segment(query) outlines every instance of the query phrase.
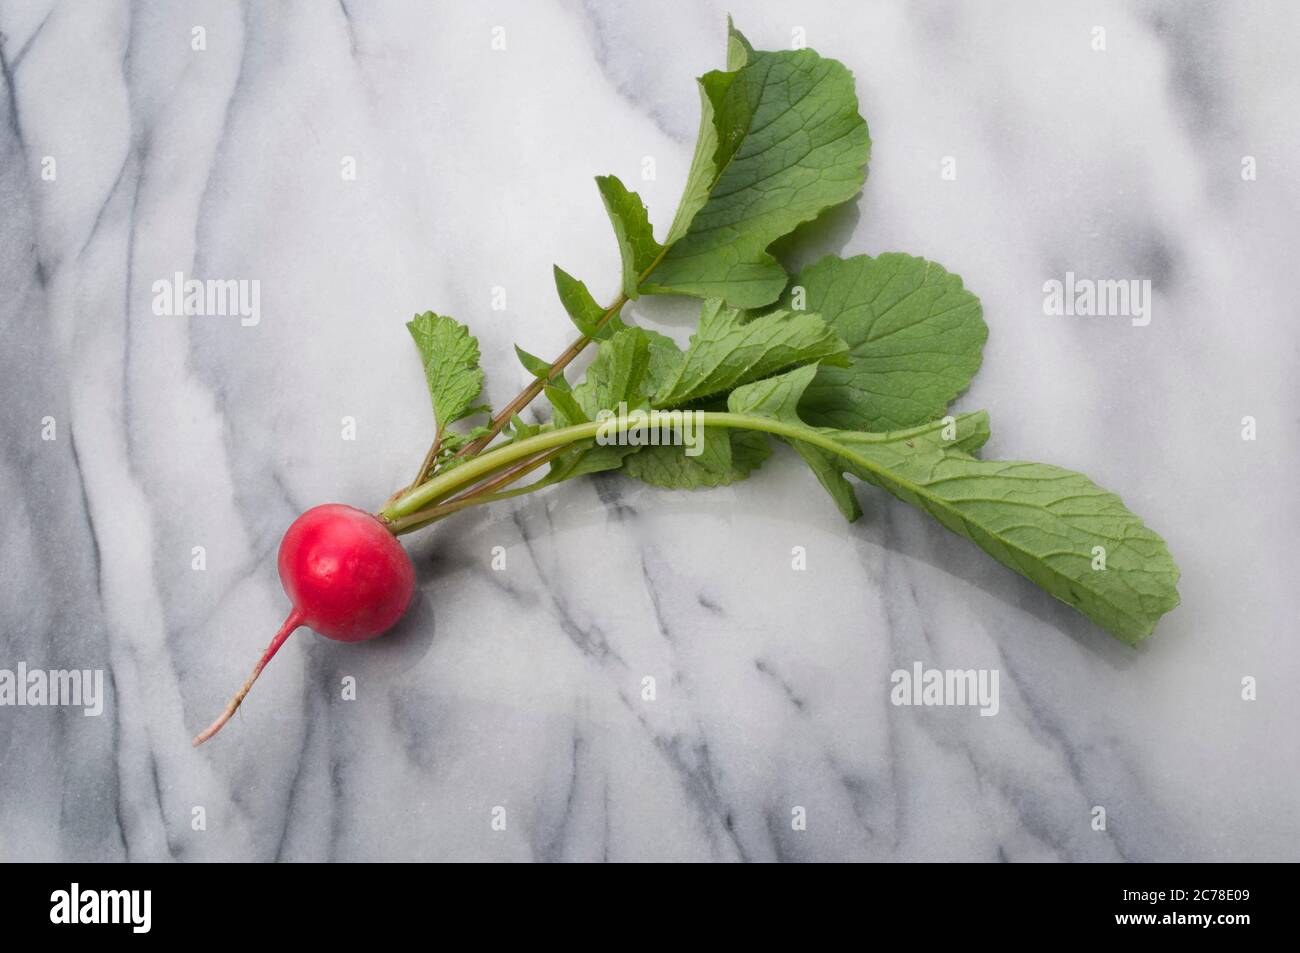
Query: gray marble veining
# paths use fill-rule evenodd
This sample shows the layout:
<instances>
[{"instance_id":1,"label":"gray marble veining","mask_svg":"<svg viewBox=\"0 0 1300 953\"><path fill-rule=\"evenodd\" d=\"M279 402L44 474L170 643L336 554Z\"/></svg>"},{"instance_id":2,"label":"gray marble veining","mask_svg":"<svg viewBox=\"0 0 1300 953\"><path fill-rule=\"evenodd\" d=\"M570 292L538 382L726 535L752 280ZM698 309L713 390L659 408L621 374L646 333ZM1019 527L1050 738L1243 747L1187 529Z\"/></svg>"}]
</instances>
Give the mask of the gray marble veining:
<instances>
[{"instance_id":1,"label":"gray marble veining","mask_svg":"<svg viewBox=\"0 0 1300 953\"><path fill-rule=\"evenodd\" d=\"M1183 570L1182 603L1140 650L1128 649L921 515L863 488L864 519L848 526L792 454L780 452L749 481L705 493L670 493L611 477L589 479L447 522L409 542L421 576L421 601L393 636L358 647L295 634L222 737L195 752L188 741L236 688L287 609L273 567L278 536L299 510L332 499L372 508L409 477L429 438L427 395L402 321L428 307L472 323L482 343L491 400L505 401L526 380L511 345L557 354L572 334L550 287L554 261L605 294L616 289L617 255L591 176L613 171L640 191L663 231L689 164L698 115L694 76L721 65L725 6L616 3L0 3L0 439L0 668L102 669L108 698L100 718L69 707L0 707L0 859L1077 860L1300 859L1300 745L1293 536L1300 525L1297 295L1300 13L1289 3L849 3L732 5L738 23L760 47L788 46L795 35L852 68L874 141L870 177L856 209L835 213L806 253L907 251L940 261L981 296L991 333L981 373L958 406L992 412L991 454L1080 468L1118 493L1167 539ZM1043 283L1067 273L1151 279L1152 322L1044 315ZM914 665L1000 672L1000 711L892 706L890 674ZM155 315L152 286L176 274L259 281L260 320ZM637 302L632 318L684 338L693 308L665 300Z\"/></svg>"}]
</instances>

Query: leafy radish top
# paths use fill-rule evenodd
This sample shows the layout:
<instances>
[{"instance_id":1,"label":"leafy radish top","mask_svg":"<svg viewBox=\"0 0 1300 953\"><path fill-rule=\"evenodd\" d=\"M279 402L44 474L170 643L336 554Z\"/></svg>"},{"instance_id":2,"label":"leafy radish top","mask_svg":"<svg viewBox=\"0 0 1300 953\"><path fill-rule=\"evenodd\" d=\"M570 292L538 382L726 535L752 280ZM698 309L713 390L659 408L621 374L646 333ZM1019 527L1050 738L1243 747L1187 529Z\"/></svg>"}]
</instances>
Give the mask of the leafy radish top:
<instances>
[{"instance_id":1,"label":"leafy radish top","mask_svg":"<svg viewBox=\"0 0 1300 953\"><path fill-rule=\"evenodd\" d=\"M922 510L1126 642L1136 643L1178 602L1178 571L1162 539L1111 494L1080 474L1045 464L981 460L975 455L990 433L986 413L946 417L948 403L966 388L979 365L987 330L979 301L957 277L931 261L905 254L822 259L791 278L766 250L772 242L857 194L863 182L871 144L847 68L810 50L762 52L729 25L727 68L699 78L702 114L698 141L683 197L663 242L656 239L643 201L612 175L596 179L618 243L622 263L621 292L607 308L597 304L584 283L556 267L557 294L581 336L552 363L516 348L534 383L482 425L460 432L449 425L472 413L483 380L469 331L443 315L420 314L409 325L425 361L439 434L417 479L379 514L395 533L425 525L469 505L531 491L586 473L612 469L660 487L714 487L744 478L764 463L772 435L793 445L848 520L862 515L849 475L870 483ZM680 446L596 445L597 416L622 404L631 409L700 410L711 437L696 457ZM625 325L619 315L627 301L643 294L680 294L704 299L699 325L684 352L663 334ZM537 427L519 421L518 411L542 392L553 406L553 423ZM582 382L570 385L564 368L593 340L599 349ZM511 490L507 487L542 465L549 468L544 478Z\"/></svg>"}]
</instances>

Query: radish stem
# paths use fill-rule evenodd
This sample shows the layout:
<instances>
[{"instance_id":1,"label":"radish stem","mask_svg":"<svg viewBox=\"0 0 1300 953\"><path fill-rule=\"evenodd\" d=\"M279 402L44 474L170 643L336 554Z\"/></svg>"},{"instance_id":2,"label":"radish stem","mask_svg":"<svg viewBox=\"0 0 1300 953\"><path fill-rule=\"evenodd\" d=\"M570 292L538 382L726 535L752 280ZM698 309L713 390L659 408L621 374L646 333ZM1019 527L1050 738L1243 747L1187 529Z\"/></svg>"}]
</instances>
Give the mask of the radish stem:
<instances>
[{"instance_id":1,"label":"radish stem","mask_svg":"<svg viewBox=\"0 0 1300 953\"><path fill-rule=\"evenodd\" d=\"M567 448L559 447L522 464L518 464L453 499L424 508L405 516L393 520L387 524L393 535L400 535L420 529L436 521L470 506L512 497L544 488L560 481L547 477L523 487L501 492L495 492L517 481L552 459Z\"/></svg>"},{"instance_id":2,"label":"radish stem","mask_svg":"<svg viewBox=\"0 0 1300 953\"><path fill-rule=\"evenodd\" d=\"M409 486L413 487L423 482L428 471L432 465L441 447L444 433L443 425L439 424L437 428L434 441L425 456L416 477Z\"/></svg>"},{"instance_id":3,"label":"radish stem","mask_svg":"<svg viewBox=\"0 0 1300 953\"><path fill-rule=\"evenodd\" d=\"M603 424L599 422L588 422L543 433L514 442L470 458L464 463L450 470L445 471L406 493L384 507L379 516L389 522L417 511L447 495L519 460L582 440L594 438Z\"/></svg>"},{"instance_id":4,"label":"radish stem","mask_svg":"<svg viewBox=\"0 0 1300 953\"><path fill-rule=\"evenodd\" d=\"M594 438L602 431L608 436L646 427L645 418L620 417L587 422L546 432L505 445L471 458L453 469L440 474L386 504L379 514L388 524L416 513L459 489L512 464L540 453ZM880 466L869 458L854 453L832 437L816 429L771 418L724 412L699 412L699 422L705 427L733 428L760 431L810 444L852 461L863 469L880 473ZM859 434L858 439L886 442L895 439L896 434Z\"/></svg>"}]
</instances>

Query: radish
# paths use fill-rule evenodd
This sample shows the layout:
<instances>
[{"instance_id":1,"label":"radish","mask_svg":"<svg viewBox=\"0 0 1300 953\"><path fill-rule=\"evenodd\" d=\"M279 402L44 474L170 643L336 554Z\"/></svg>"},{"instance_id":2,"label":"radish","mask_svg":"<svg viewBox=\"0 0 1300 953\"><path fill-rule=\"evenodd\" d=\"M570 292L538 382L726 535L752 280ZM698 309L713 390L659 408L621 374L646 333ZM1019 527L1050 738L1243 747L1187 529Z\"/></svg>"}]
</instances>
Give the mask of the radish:
<instances>
[{"instance_id":1,"label":"radish","mask_svg":"<svg viewBox=\"0 0 1300 953\"><path fill-rule=\"evenodd\" d=\"M287 530L279 547L278 568L281 583L294 608L263 654L247 680L214 723L192 740L196 747L215 735L235 713L261 672L293 631L304 625L329 638L352 643L375 638L391 628L407 609L415 589L415 571L409 556L384 523L369 513L341 504L323 504L302 513Z\"/></svg>"},{"instance_id":2,"label":"radish","mask_svg":"<svg viewBox=\"0 0 1300 953\"><path fill-rule=\"evenodd\" d=\"M1034 463L985 460L975 455L990 434L987 414L946 415L948 403L970 384L988 334L979 299L936 262L897 253L821 260L790 276L766 250L855 195L864 181L871 143L848 69L809 50L758 51L729 23L726 73L700 79L709 91L687 189L664 242L657 241L646 204L613 175L596 178L620 251L619 291L607 307L598 303L585 282L554 266L555 290L580 334L550 363L516 346L528 383L503 406L484 404L480 345L466 324L429 310L406 323L422 364L432 409L431 443L412 481L390 495L375 516L337 503L309 509L287 531L279 551L279 574L294 608L241 689L217 721L193 740L197 746L221 729L289 634L303 624L330 638L357 642L382 634L402 616L414 592L414 570L396 536L424 529L470 507L518 498L587 474L616 471L665 490L725 486L748 477L768 456L770 437L793 445L848 520L863 515L848 476L912 504L1132 645L1149 634L1161 616L1177 605L1179 572L1164 542L1120 501L1078 473ZM698 326L683 350L671 337L623 321L623 308L644 294L704 297ZM581 380L569 381L566 369L593 343L598 351ZM527 421L520 415L543 394L552 410ZM808 95L789 96L792 76Z\"/></svg>"}]
</instances>

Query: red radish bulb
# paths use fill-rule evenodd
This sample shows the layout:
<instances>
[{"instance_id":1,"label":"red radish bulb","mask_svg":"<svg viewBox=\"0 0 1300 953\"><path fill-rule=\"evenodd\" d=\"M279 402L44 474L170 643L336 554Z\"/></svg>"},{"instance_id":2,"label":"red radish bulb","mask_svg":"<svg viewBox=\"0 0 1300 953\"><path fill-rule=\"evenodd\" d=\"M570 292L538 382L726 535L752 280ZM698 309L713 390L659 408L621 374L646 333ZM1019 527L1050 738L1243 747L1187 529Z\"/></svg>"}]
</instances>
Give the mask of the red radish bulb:
<instances>
[{"instance_id":1,"label":"red radish bulb","mask_svg":"<svg viewBox=\"0 0 1300 953\"><path fill-rule=\"evenodd\" d=\"M325 504L310 509L298 517L283 536L278 555L278 576L294 608L263 654L253 672L216 721L193 740L196 747L215 735L237 710L261 672L293 630L304 625L329 638L349 642L368 640L384 633L400 619L415 594L415 569L402 546L379 519L369 513L341 504Z\"/></svg>"}]
</instances>

